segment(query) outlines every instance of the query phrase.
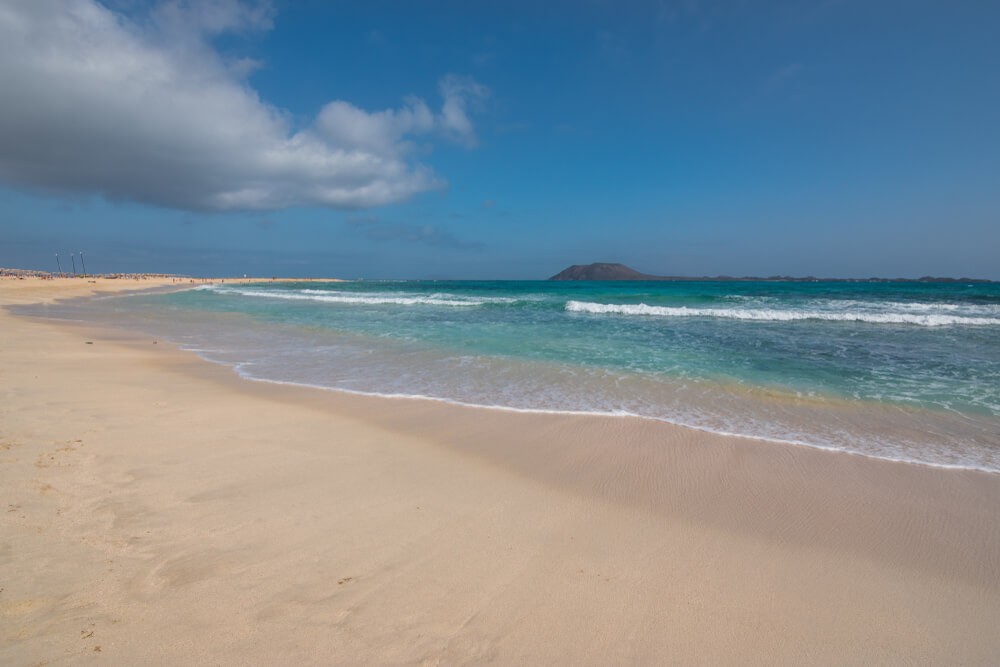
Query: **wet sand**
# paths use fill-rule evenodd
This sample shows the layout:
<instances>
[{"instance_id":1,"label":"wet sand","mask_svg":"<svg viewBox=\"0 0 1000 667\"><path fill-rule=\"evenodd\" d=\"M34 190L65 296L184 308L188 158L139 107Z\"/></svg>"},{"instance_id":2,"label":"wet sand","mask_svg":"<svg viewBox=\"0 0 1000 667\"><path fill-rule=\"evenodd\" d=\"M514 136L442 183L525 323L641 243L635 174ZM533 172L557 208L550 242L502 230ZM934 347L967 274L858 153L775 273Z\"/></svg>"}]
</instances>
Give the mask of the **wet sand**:
<instances>
[{"instance_id":1,"label":"wet sand","mask_svg":"<svg viewBox=\"0 0 1000 667\"><path fill-rule=\"evenodd\" d=\"M0 664L265 664L997 664L1000 647L1000 474L941 469L704 433L633 418L517 414L417 401L371 398L249 381L158 340L0 313ZM0 280L0 305L156 285L156 282Z\"/></svg>"}]
</instances>

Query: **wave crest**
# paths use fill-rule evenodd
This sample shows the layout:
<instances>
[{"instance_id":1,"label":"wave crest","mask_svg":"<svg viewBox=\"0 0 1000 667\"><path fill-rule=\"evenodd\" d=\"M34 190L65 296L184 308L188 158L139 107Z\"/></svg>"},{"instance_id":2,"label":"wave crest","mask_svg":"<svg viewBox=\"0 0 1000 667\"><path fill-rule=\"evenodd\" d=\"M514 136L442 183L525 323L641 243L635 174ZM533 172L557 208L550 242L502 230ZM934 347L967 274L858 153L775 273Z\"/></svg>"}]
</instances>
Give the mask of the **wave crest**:
<instances>
[{"instance_id":1,"label":"wave crest","mask_svg":"<svg viewBox=\"0 0 1000 667\"><path fill-rule=\"evenodd\" d=\"M494 303L500 303L514 301L509 299L489 298L475 298L444 294L406 296L384 293L348 293L309 289L294 291L273 291L225 288L211 290L219 293L261 298L267 298L353 305L394 305L409 306L476 307Z\"/></svg>"},{"instance_id":2,"label":"wave crest","mask_svg":"<svg viewBox=\"0 0 1000 667\"><path fill-rule=\"evenodd\" d=\"M867 312L855 310L832 311L826 310L789 310L769 308L703 308L652 306L645 304L608 304L570 300L565 305L565 311L595 314L609 314L631 316L716 318L752 321L769 321L773 322L814 320L873 323L880 324L904 324L930 327L955 325L1000 326L1000 318L966 316L936 313Z\"/></svg>"}]
</instances>

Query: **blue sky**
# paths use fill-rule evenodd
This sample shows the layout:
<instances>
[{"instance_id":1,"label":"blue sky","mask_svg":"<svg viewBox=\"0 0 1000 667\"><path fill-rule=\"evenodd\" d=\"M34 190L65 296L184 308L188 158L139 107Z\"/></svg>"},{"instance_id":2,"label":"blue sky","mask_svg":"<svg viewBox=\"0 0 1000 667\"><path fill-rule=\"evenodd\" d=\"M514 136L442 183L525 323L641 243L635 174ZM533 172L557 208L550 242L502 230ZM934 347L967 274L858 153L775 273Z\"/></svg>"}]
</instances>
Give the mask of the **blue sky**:
<instances>
[{"instance_id":1,"label":"blue sky","mask_svg":"<svg viewBox=\"0 0 1000 667\"><path fill-rule=\"evenodd\" d=\"M645 272L677 275L966 276L1000 279L1000 4L989 2L318 2L13 0L0 9L0 266L55 269L54 256L84 251L90 271L162 271L188 274L444 278L544 278L575 262L620 261Z\"/></svg>"}]
</instances>

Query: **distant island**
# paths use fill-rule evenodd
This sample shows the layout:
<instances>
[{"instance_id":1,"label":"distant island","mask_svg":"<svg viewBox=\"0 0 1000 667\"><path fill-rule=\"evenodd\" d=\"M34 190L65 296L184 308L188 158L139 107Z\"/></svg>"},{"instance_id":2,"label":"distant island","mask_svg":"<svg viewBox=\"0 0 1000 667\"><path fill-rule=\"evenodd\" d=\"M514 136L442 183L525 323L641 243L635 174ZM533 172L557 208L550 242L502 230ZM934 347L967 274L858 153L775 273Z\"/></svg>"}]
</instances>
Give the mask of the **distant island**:
<instances>
[{"instance_id":1,"label":"distant island","mask_svg":"<svg viewBox=\"0 0 1000 667\"><path fill-rule=\"evenodd\" d=\"M667 278L640 273L629 267L619 263L594 263L587 265L573 265L553 276L549 280L561 281L566 280L640 280L662 280Z\"/></svg>"},{"instance_id":2,"label":"distant island","mask_svg":"<svg viewBox=\"0 0 1000 667\"><path fill-rule=\"evenodd\" d=\"M957 278L926 276L917 279L897 278L821 278L813 276L799 277L774 275L766 277L748 276L744 277L724 276L661 276L642 273L620 263L594 263L586 265L572 265L548 279L554 281L730 281L740 281L747 282L762 281L785 282L912 282L935 283L991 283L995 281L963 277Z\"/></svg>"}]
</instances>

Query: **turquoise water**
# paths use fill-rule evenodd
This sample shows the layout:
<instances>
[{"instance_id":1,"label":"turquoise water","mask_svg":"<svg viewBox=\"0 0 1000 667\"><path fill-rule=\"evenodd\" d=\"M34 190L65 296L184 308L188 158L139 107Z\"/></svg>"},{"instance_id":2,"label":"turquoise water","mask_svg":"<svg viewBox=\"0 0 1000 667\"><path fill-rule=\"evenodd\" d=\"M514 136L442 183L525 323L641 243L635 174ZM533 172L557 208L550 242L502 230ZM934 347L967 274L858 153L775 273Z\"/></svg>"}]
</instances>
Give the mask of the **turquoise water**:
<instances>
[{"instance_id":1,"label":"turquoise water","mask_svg":"<svg viewBox=\"0 0 1000 667\"><path fill-rule=\"evenodd\" d=\"M457 402L516 409L593 412L643 416L710 430L799 443L894 459L1000 470L1000 285L973 284L798 282L390 282L228 284L166 294L104 299L89 308L89 318L106 316L172 339L210 359L232 365L246 377L369 393L429 397Z\"/></svg>"}]
</instances>

